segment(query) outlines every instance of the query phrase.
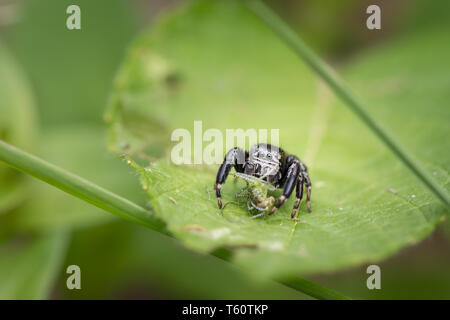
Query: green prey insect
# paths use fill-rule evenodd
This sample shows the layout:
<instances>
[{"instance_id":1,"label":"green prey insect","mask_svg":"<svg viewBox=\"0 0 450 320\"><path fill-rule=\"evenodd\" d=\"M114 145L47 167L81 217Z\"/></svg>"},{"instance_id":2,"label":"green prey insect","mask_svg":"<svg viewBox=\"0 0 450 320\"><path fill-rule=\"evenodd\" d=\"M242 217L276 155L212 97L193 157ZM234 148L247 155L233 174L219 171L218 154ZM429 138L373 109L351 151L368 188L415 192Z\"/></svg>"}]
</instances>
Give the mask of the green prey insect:
<instances>
[{"instance_id":1,"label":"green prey insect","mask_svg":"<svg viewBox=\"0 0 450 320\"><path fill-rule=\"evenodd\" d=\"M267 192L276 190L276 187L271 184L256 177L242 173L234 173L235 178L244 180L247 186L242 189L236 194L236 198L242 198L246 200L247 207L250 212L259 212L259 213L251 217L237 220L227 219L231 222L241 222L257 218L270 213L274 206L276 202L275 198L273 196L269 196ZM225 204L222 209L223 209L229 204L235 204L239 205L239 203L231 201Z\"/></svg>"},{"instance_id":2,"label":"green prey insect","mask_svg":"<svg viewBox=\"0 0 450 320\"><path fill-rule=\"evenodd\" d=\"M242 173L234 173L235 178L240 178L246 181L246 187L241 190L236 196L237 197L247 198L247 206L249 210L256 210L262 212L269 213L275 204L275 198L272 196L268 196L268 191L273 191L277 189L269 183L257 178L253 176Z\"/></svg>"}]
</instances>

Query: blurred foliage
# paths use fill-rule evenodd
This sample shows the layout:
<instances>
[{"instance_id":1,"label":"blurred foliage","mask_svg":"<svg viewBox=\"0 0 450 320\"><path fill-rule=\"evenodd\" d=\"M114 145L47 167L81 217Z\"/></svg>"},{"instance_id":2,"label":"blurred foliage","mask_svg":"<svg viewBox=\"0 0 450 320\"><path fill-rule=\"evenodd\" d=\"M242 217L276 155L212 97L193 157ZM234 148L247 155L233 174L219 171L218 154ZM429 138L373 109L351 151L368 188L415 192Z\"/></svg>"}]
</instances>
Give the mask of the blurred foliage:
<instances>
[{"instance_id":1,"label":"blurred foliage","mask_svg":"<svg viewBox=\"0 0 450 320\"><path fill-rule=\"evenodd\" d=\"M33 0L24 2L21 11L21 21L10 30L10 43L21 62L26 69L34 85L41 118L45 128L49 125L60 125L65 122L73 122L78 121L98 123L102 122L100 110L104 107L112 76L124 53L128 42L136 29L129 7L122 0L98 0L94 1L84 0L73 1L69 0ZM82 30L67 30L66 25L66 9L70 4L75 4L81 7Z\"/></svg>"},{"instance_id":2,"label":"blurred foliage","mask_svg":"<svg viewBox=\"0 0 450 320\"><path fill-rule=\"evenodd\" d=\"M410 18L411 8L417 6L416 1L408 1L409 6L404 0L389 1L377 0L347 0L343 1L323 0L310 1L306 0L290 0L284 1L268 0L266 1L298 34L318 52L333 60L347 60L351 54L366 46L371 46L375 43L383 40L400 31L402 23ZM367 17L366 8L370 5L378 5L382 12L382 32L369 30L365 26Z\"/></svg>"},{"instance_id":3,"label":"blurred foliage","mask_svg":"<svg viewBox=\"0 0 450 320\"><path fill-rule=\"evenodd\" d=\"M52 289L53 284L57 277L66 253L66 248L69 239L64 231L59 231L34 237L31 239L14 238L0 246L0 299L43 299L47 298Z\"/></svg>"},{"instance_id":4,"label":"blurred foliage","mask_svg":"<svg viewBox=\"0 0 450 320\"><path fill-rule=\"evenodd\" d=\"M367 265L363 265L349 270L332 274L321 274L313 276L310 280L330 286L342 293L349 294L362 299L450 299L450 259L449 240L445 238L442 232L435 232L420 244L416 246L405 249L398 254L384 261L377 263L380 267L381 271L381 290L368 290L366 286L366 282L368 275L366 272Z\"/></svg>"},{"instance_id":5,"label":"blurred foliage","mask_svg":"<svg viewBox=\"0 0 450 320\"><path fill-rule=\"evenodd\" d=\"M120 160L106 153L104 132L101 125L101 117L113 73L135 28L129 9L122 1L81 1L77 2L83 9L83 31L70 32L65 28L66 11L69 1L27 1L13 4L19 6L21 20L19 24L8 27L9 43L30 76L36 93L43 130L38 139L31 95L18 67L0 46L0 82L1 138L29 151L36 152L40 155L100 183L104 183L119 193L122 189L128 198L138 201L137 187L133 176L127 172ZM57 274L55 265L62 263L65 253L65 247L54 247L61 239L45 236L58 230L85 227L112 220L110 215L98 214L98 210L51 187L35 181L27 181L26 189L22 183L16 188L23 176L15 171L1 167L1 189L10 194L1 193L1 204L5 203L5 211L13 206L6 202L16 189L25 195L20 206L1 217L0 235L2 240L1 250L8 259L1 259L7 271L13 264L18 272L15 278L12 273L8 283L2 282L2 297L19 298L45 298ZM23 246L15 246L15 258L8 249L10 243L31 233L37 235L27 239ZM42 267L33 269L32 259L42 261ZM82 125L63 125L82 120ZM93 121L97 122L96 126L85 124ZM24 276L18 279L23 270ZM2 275L9 276L5 270Z\"/></svg>"},{"instance_id":6,"label":"blurred foliage","mask_svg":"<svg viewBox=\"0 0 450 320\"><path fill-rule=\"evenodd\" d=\"M23 148L34 149L34 144L36 141L37 121L34 102L29 87L22 70L19 67L16 62L0 41L0 131L0 139ZM0 183L0 215L18 206L25 198L27 191L27 178L22 174L1 164L0 167L0 181L6 181L9 183Z\"/></svg>"},{"instance_id":7,"label":"blurred foliage","mask_svg":"<svg viewBox=\"0 0 450 320\"><path fill-rule=\"evenodd\" d=\"M143 198L143 194L136 182L136 175L128 168L124 162L108 153L104 145L106 140L105 131L95 126L83 126L74 124L62 127L54 128L43 133L39 155L57 165L83 177L88 177L92 181L102 186L106 186L110 190L144 206L148 203ZM23 208L9 219L13 229L19 232L39 232L63 228L78 229L108 222L116 218L112 215L103 212L99 209L39 181L33 181L34 192Z\"/></svg>"},{"instance_id":8,"label":"blurred foliage","mask_svg":"<svg viewBox=\"0 0 450 320\"><path fill-rule=\"evenodd\" d=\"M332 61L351 61L350 58L356 53L367 47L371 47L400 35L409 34L438 26L445 27L448 21L447 13L450 9L450 2L443 0L428 1L418 0L397 0L393 1L373 0L347 0L343 1L323 0L287 0L283 1L271 0L266 1L302 38L318 52L326 56ZM365 27L367 16L366 9L369 5L377 5L381 8L382 30L370 30Z\"/></svg>"},{"instance_id":9,"label":"blurred foliage","mask_svg":"<svg viewBox=\"0 0 450 320\"><path fill-rule=\"evenodd\" d=\"M66 239L63 230L51 234L33 237L8 237L11 232L9 223L5 223L23 204L29 197L30 187L28 178L14 170L6 167L2 164L0 168L0 214L0 245L0 299L34 299L47 297L57 276L57 271L64 259ZM23 148L34 150L37 140L37 121L34 102L28 83L20 68L0 42L0 139Z\"/></svg>"},{"instance_id":10,"label":"blurred foliage","mask_svg":"<svg viewBox=\"0 0 450 320\"><path fill-rule=\"evenodd\" d=\"M354 14L359 8L363 8L362 1L358 0L346 0L345 5L340 1L327 0L309 1L299 1L293 0L281 1L270 0L266 2L306 40L306 42L312 45L316 51L329 55L335 55L349 50L350 46L355 45L355 39L348 36L349 32L354 26L364 21L354 18ZM357 28L358 32L363 28Z\"/></svg>"},{"instance_id":11,"label":"blurred foliage","mask_svg":"<svg viewBox=\"0 0 450 320\"><path fill-rule=\"evenodd\" d=\"M84 288L80 291L65 291L62 285L58 285L57 298L62 294L67 297L79 299L86 298L113 298L134 299L159 298L199 299L304 299L308 297L274 282L256 280L238 268L217 258L206 255L200 255L186 250L175 240L142 227L122 222L116 222L75 233L73 242L68 254L68 264L76 263L84 270L83 279Z\"/></svg>"}]
</instances>

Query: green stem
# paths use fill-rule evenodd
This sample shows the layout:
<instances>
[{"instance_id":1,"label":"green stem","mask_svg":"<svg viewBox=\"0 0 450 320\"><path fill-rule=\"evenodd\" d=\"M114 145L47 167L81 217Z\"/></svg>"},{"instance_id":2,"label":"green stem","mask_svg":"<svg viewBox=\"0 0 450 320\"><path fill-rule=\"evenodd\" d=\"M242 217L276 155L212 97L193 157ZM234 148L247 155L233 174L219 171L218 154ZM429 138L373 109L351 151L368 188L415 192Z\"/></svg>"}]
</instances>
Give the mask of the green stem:
<instances>
[{"instance_id":1,"label":"green stem","mask_svg":"<svg viewBox=\"0 0 450 320\"><path fill-rule=\"evenodd\" d=\"M10 166L58 188L76 197L104 210L136 223L147 226L151 229L164 232L164 223L155 216L152 212L95 184L56 166L23 151L0 140L0 160Z\"/></svg>"},{"instance_id":2,"label":"green stem","mask_svg":"<svg viewBox=\"0 0 450 320\"><path fill-rule=\"evenodd\" d=\"M290 288L300 291L317 299L326 300L350 300L350 298L330 289L329 289L318 284L299 277L291 277L286 279L280 280L276 280L279 282Z\"/></svg>"},{"instance_id":3,"label":"green stem","mask_svg":"<svg viewBox=\"0 0 450 320\"><path fill-rule=\"evenodd\" d=\"M400 143L394 137L388 130L376 122L369 113L364 105L330 66L329 66L313 52L289 26L269 8L259 0L253 0L248 2L249 7L277 33L303 60L307 64L334 90L335 94L342 99L345 103L392 151L431 191L450 208L450 196L448 192L425 170L423 165Z\"/></svg>"},{"instance_id":4,"label":"green stem","mask_svg":"<svg viewBox=\"0 0 450 320\"><path fill-rule=\"evenodd\" d=\"M155 217L153 213L132 202L96 185L89 181L32 155L25 152L0 140L0 161L18 170L30 175L78 198L125 219L145 226L156 231L171 235L165 228L164 222ZM295 278L294 280L288 281L278 281L289 287L319 299L342 299L343 296L331 290L303 279Z\"/></svg>"}]
</instances>

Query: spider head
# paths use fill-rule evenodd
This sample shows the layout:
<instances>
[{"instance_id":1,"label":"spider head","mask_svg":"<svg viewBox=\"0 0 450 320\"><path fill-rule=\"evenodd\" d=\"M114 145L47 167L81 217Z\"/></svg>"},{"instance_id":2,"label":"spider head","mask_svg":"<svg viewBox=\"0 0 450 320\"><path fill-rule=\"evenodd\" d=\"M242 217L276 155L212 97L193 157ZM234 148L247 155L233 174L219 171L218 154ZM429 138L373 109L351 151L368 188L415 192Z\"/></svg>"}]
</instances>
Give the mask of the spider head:
<instances>
[{"instance_id":1,"label":"spider head","mask_svg":"<svg viewBox=\"0 0 450 320\"><path fill-rule=\"evenodd\" d=\"M255 176L262 179L265 179L269 182L275 181L278 174L280 170L280 164L281 156L279 152L279 148L268 144L258 144L251 147L248 161L245 167L245 173L251 175Z\"/></svg>"}]
</instances>

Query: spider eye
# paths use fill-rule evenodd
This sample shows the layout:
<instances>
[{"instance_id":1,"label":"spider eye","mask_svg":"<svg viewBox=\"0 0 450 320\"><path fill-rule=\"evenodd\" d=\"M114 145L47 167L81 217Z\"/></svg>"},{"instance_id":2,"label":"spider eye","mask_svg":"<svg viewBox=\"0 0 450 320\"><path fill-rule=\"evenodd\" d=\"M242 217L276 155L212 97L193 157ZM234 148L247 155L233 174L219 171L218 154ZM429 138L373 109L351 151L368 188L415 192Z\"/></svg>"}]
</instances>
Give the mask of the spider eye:
<instances>
[{"instance_id":1,"label":"spider eye","mask_svg":"<svg viewBox=\"0 0 450 320\"><path fill-rule=\"evenodd\" d=\"M267 155L267 158L271 158L271 154L269 152Z\"/></svg>"},{"instance_id":2,"label":"spider eye","mask_svg":"<svg viewBox=\"0 0 450 320\"><path fill-rule=\"evenodd\" d=\"M259 152L258 155L258 157L263 158L261 157L265 157L264 156L263 152Z\"/></svg>"}]
</instances>

